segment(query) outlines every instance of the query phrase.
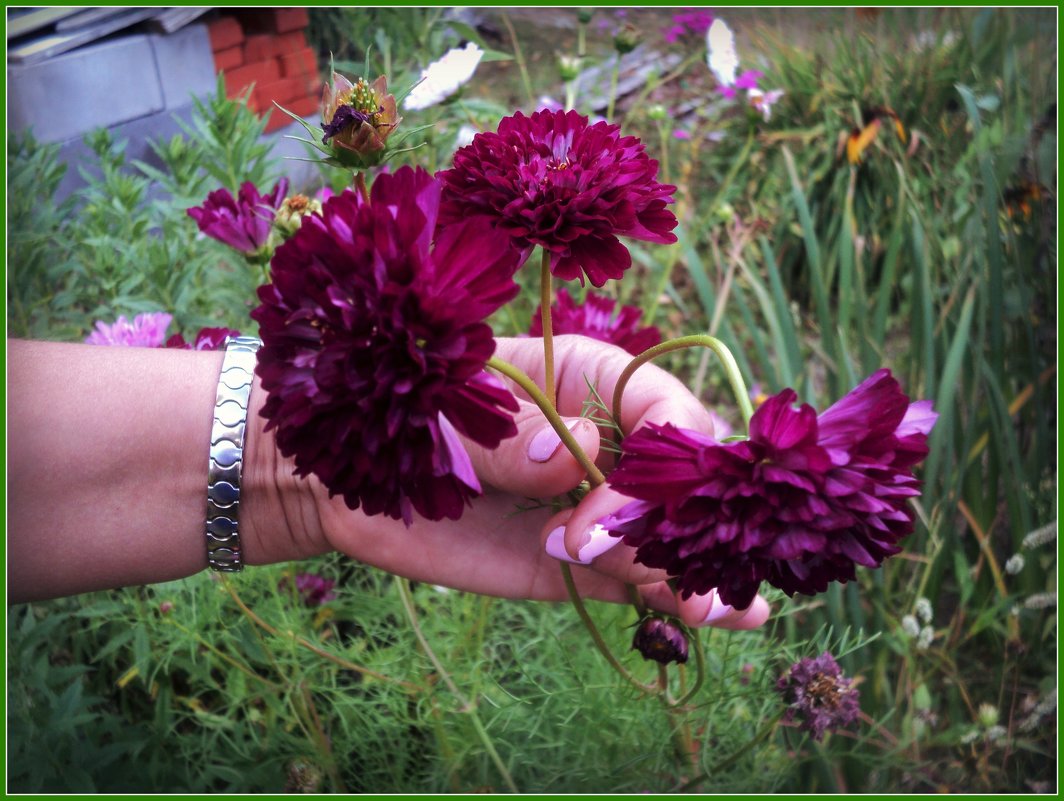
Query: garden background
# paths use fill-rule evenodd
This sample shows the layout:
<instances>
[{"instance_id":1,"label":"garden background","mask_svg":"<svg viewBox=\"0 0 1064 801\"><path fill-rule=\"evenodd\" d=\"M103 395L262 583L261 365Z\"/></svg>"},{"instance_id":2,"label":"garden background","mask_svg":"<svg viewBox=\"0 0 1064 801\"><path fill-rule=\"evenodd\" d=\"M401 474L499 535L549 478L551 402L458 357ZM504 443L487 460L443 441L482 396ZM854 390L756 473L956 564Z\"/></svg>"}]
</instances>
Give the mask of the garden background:
<instances>
[{"instance_id":1,"label":"garden background","mask_svg":"<svg viewBox=\"0 0 1064 801\"><path fill-rule=\"evenodd\" d=\"M609 290L669 336L708 330L727 343L761 394L790 387L821 410L877 367L890 366L912 398L932 398L940 415L924 466L917 528L898 557L815 599L769 591L775 614L761 631L703 633L710 681L679 716L669 714L610 674L570 606L501 601L420 585L409 595L391 577L333 554L308 562L13 607L7 614L8 790L15 791L673 792L1052 792L1056 790L1057 249L1056 245L1056 9L709 9L736 30L741 68L762 71L761 87L784 91L768 116L720 93L707 66L704 33L674 29L680 9L518 10L393 9L311 9L309 34L325 74L330 60L347 76L387 74L393 90L411 85L424 65L470 40L488 53L457 100L405 115L404 129L427 125L399 161L441 170L471 133L554 99L640 136L677 192L677 246L634 245L632 275ZM185 211L221 185L235 191L245 179L265 190L289 169L260 138L266 122L219 87L182 135L155 143L156 165L132 160L105 130L89 135L93 164L59 164L56 149L15 130L8 134L7 336L81 341L97 321L148 311L169 311L179 332L223 324L251 333L248 315L261 275L199 232ZM793 661L831 650L860 691L862 720L818 743L782 723L775 681ZM725 383L705 358L686 350L663 361L724 419L740 423ZM618 653L629 648L633 611L593 604L591 610ZM524 333L538 300L531 286L525 299L495 321L498 334ZM335 581L328 601L299 592L296 572ZM54 198L63 170L85 170L86 187L62 201ZM341 188L350 178L332 170L304 189ZM650 669L632 652L625 662L635 673Z\"/></svg>"}]
</instances>

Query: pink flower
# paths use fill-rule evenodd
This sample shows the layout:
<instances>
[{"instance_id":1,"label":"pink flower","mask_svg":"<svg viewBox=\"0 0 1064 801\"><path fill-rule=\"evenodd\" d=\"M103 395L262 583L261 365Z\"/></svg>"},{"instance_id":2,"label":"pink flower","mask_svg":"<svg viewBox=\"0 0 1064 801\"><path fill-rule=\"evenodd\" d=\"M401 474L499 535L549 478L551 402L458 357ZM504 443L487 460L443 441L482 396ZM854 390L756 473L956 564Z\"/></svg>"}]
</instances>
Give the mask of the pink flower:
<instances>
[{"instance_id":1,"label":"pink flower","mask_svg":"<svg viewBox=\"0 0 1064 801\"><path fill-rule=\"evenodd\" d=\"M257 370L268 396L262 411L283 455L294 457L297 475L316 474L332 495L341 495L350 508L412 522L414 512L432 520L460 517L465 504L482 490L459 434L491 449L517 431L511 415L518 403L502 384L483 370L496 345L486 317L515 295L516 256L505 235L480 216L437 230L441 185L424 171L405 167L373 180L370 204L349 190L326 201L320 213L305 218L298 231L276 251L272 263L273 283L259 288L260 306L252 312L263 340Z\"/></svg>"},{"instance_id":2,"label":"pink flower","mask_svg":"<svg viewBox=\"0 0 1064 801\"><path fill-rule=\"evenodd\" d=\"M202 207L189 208L187 212L197 223L200 231L246 255L254 255L267 243L272 227L275 214L287 193L288 181L282 177L269 194L261 195L252 182L246 182L241 186L236 200L225 187L211 192Z\"/></svg>"},{"instance_id":3,"label":"pink flower","mask_svg":"<svg viewBox=\"0 0 1064 801\"><path fill-rule=\"evenodd\" d=\"M335 584L334 580L324 578L316 573L298 573L295 577L295 586L305 605L310 606L319 606L335 598L335 594L331 591ZM282 587L286 582L282 580Z\"/></svg>"},{"instance_id":4,"label":"pink flower","mask_svg":"<svg viewBox=\"0 0 1064 801\"><path fill-rule=\"evenodd\" d=\"M85 339L86 344L144 347L161 347L165 339L165 332L172 319L172 315L162 312L149 312L136 315L132 322L121 316L111 325L97 320L94 331Z\"/></svg>"},{"instance_id":5,"label":"pink flower","mask_svg":"<svg viewBox=\"0 0 1064 801\"><path fill-rule=\"evenodd\" d=\"M853 685L853 680L843 676L841 669L831 654L825 651L819 657L802 659L791 666L787 673L777 681L777 689L788 706L783 718L788 721L799 719L801 728L811 734L814 740L820 741L827 732L848 726L855 722L860 715L859 692Z\"/></svg>"},{"instance_id":6,"label":"pink flower","mask_svg":"<svg viewBox=\"0 0 1064 801\"><path fill-rule=\"evenodd\" d=\"M937 418L930 401L910 402L888 370L879 370L818 417L812 406L792 407L797 395L789 389L765 401L752 416L749 440L724 444L696 431L650 424L623 440L620 462L608 481L614 489L638 499L622 509L605 525L637 550L636 560L674 575L685 597L715 588L724 602L740 609L750 605L763 580L791 595L824 592L830 582L853 580L856 566L878 567L885 558L899 552L898 542L913 531L914 513L907 501L920 493L911 468L927 455L927 438Z\"/></svg>"},{"instance_id":7,"label":"pink flower","mask_svg":"<svg viewBox=\"0 0 1064 801\"><path fill-rule=\"evenodd\" d=\"M439 221L448 226L479 215L489 217L498 229L506 233L523 259L537 244L551 253L551 273L566 280L588 277L593 285L600 288L608 279L619 279L631 265L631 255L616 237L621 236L657 243L675 243L676 218L668 209L675 187L656 182L658 163L647 156L644 146L637 137L621 136L619 127L605 122L589 125L587 118L573 111L539 111L528 117L519 112L500 121L497 132L481 133L454 155L454 168L437 174L444 187Z\"/></svg>"},{"instance_id":8,"label":"pink flower","mask_svg":"<svg viewBox=\"0 0 1064 801\"><path fill-rule=\"evenodd\" d=\"M660 331L654 326L638 327L642 317L641 309L631 306L623 306L617 311L617 302L610 298L589 291L583 304L577 305L565 288L559 288L555 302L552 306L552 330L555 335L568 334L578 334L613 344L623 348L633 355L637 355L662 341ZM532 318L529 334L539 338L543 333L540 308L538 306Z\"/></svg>"}]
</instances>

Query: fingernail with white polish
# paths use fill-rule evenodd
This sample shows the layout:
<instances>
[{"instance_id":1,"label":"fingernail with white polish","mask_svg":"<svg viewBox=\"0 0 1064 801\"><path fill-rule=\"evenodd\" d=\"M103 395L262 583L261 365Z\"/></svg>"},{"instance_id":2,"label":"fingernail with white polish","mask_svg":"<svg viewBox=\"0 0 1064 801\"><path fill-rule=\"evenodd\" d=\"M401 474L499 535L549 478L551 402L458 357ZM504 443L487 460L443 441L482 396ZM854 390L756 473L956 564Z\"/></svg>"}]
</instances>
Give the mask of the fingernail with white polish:
<instances>
[{"instance_id":1,"label":"fingernail with white polish","mask_svg":"<svg viewBox=\"0 0 1064 801\"><path fill-rule=\"evenodd\" d=\"M558 451L563 444L561 438L552 426L548 425L538 432L530 439L527 449L528 458L533 462L542 463L549 461ZM566 423L566 427L572 432L582 424L579 418Z\"/></svg>"},{"instance_id":2,"label":"fingernail with white polish","mask_svg":"<svg viewBox=\"0 0 1064 801\"><path fill-rule=\"evenodd\" d=\"M710 609L703 620L703 624L708 624L716 621L734 612L734 608L729 605L722 602L716 592L711 590L712 596Z\"/></svg>"},{"instance_id":3,"label":"fingernail with white polish","mask_svg":"<svg viewBox=\"0 0 1064 801\"><path fill-rule=\"evenodd\" d=\"M545 548L547 554L556 559L575 564L587 564L574 559L566 552L564 544L565 526L563 525L551 531L546 541Z\"/></svg>"},{"instance_id":4,"label":"fingernail with white polish","mask_svg":"<svg viewBox=\"0 0 1064 801\"><path fill-rule=\"evenodd\" d=\"M578 554L582 563L587 564L591 562L596 558L620 543L621 538L610 535L607 528L597 522L589 531L589 540L578 549Z\"/></svg>"}]
</instances>

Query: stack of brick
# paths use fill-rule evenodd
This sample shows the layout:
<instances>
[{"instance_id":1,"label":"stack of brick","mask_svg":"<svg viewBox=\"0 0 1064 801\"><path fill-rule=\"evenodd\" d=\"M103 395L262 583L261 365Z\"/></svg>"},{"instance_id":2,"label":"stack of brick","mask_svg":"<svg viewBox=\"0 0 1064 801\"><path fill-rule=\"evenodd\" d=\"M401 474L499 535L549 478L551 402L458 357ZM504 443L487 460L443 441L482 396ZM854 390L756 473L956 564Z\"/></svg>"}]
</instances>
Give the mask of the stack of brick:
<instances>
[{"instance_id":1,"label":"stack of brick","mask_svg":"<svg viewBox=\"0 0 1064 801\"><path fill-rule=\"evenodd\" d=\"M215 71L224 75L227 96L231 98L243 97L251 89L247 101L250 109L261 116L271 112L265 131L269 132L290 124L293 120L275 107L275 103L302 117L313 117L319 110L322 87L315 51L306 43L305 31L309 21L306 8L275 8L228 11L210 22L208 30L213 54Z\"/></svg>"}]
</instances>

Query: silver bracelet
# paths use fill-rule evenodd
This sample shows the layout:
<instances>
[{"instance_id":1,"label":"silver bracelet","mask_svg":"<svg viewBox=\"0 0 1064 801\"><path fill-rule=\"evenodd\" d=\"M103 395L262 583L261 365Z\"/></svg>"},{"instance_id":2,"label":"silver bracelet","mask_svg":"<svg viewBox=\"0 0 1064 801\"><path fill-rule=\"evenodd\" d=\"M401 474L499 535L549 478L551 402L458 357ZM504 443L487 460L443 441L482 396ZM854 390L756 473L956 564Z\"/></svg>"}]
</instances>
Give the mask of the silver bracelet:
<instances>
[{"instance_id":1,"label":"silver bracelet","mask_svg":"<svg viewBox=\"0 0 1064 801\"><path fill-rule=\"evenodd\" d=\"M256 352L263 343L255 337L228 337L219 380L211 436L208 470L206 540L209 567L216 571L235 572L244 569L239 532L239 513L240 485L248 406L256 360Z\"/></svg>"}]
</instances>

